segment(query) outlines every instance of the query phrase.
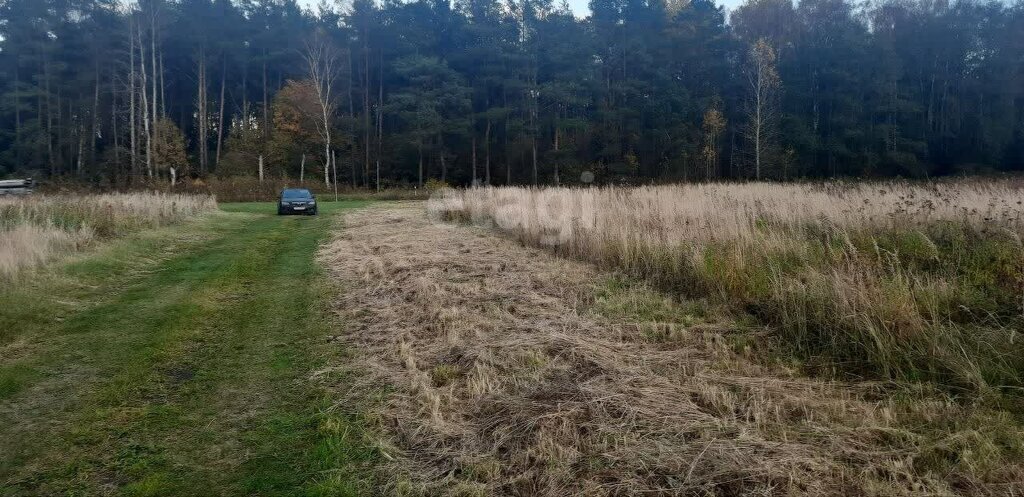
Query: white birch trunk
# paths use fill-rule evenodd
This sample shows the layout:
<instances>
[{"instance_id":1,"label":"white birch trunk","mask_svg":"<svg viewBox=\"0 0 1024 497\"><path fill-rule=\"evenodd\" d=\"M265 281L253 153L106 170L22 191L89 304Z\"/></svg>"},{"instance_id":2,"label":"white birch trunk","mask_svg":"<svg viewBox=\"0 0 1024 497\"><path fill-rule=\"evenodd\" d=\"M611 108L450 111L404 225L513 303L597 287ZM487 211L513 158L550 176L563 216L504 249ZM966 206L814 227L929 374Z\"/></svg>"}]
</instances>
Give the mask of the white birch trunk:
<instances>
[{"instance_id":1,"label":"white birch trunk","mask_svg":"<svg viewBox=\"0 0 1024 497\"><path fill-rule=\"evenodd\" d=\"M129 118L131 157L131 174L134 178L138 173L137 146L136 98L137 94L136 89L135 56L135 38L134 27L129 16L130 44L130 64L129 79L128 83L129 87Z\"/></svg>"},{"instance_id":2,"label":"white birch trunk","mask_svg":"<svg viewBox=\"0 0 1024 497\"><path fill-rule=\"evenodd\" d=\"M141 27L139 33L140 61L141 75L142 79L141 84L141 100L143 111L143 126L146 139L146 159L147 177L153 178L153 137L151 132L148 97L147 98L148 88L148 83L144 47L142 42Z\"/></svg>"}]
</instances>

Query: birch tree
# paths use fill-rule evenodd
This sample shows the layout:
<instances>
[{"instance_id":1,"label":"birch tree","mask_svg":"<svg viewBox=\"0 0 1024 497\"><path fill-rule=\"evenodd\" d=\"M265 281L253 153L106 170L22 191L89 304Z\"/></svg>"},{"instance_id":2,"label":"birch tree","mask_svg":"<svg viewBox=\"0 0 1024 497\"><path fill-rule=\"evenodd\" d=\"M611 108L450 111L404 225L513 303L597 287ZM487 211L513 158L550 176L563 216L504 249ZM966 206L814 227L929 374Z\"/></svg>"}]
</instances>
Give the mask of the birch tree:
<instances>
[{"instance_id":1,"label":"birch tree","mask_svg":"<svg viewBox=\"0 0 1024 497\"><path fill-rule=\"evenodd\" d=\"M129 101L130 154L131 160L131 175L134 182L139 174L138 160L136 104L138 95L136 89L137 85L137 81L135 61L135 49L136 43L134 19L134 11L129 11L128 19L130 52L129 63L128 91Z\"/></svg>"},{"instance_id":2,"label":"birch tree","mask_svg":"<svg viewBox=\"0 0 1024 497\"><path fill-rule=\"evenodd\" d=\"M147 94L148 80L146 70L146 59L145 50L142 37L142 29L140 25L137 33L138 37L139 49L140 56L141 82L140 88L141 92L141 98L143 126L144 133L146 140L146 167L147 177L153 178L153 137L151 133L149 107L149 98Z\"/></svg>"},{"instance_id":3,"label":"birch tree","mask_svg":"<svg viewBox=\"0 0 1024 497\"><path fill-rule=\"evenodd\" d=\"M324 148L325 184L330 185L329 170L327 166L331 164L332 140L332 127L335 114L338 104L338 97L334 91L334 85L340 73L339 52L325 36L318 35L306 42L304 57L309 79L314 87L320 112L315 120L318 133L323 141Z\"/></svg>"},{"instance_id":4,"label":"birch tree","mask_svg":"<svg viewBox=\"0 0 1024 497\"><path fill-rule=\"evenodd\" d=\"M169 171L155 148L164 143L162 119L170 119L184 134L190 175L256 174L257 155L263 152L267 179L281 172L299 178L303 152L329 185L333 162L327 153L343 155L338 172L349 174L354 187L414 183L436 175L456 183L559 183L594 168L602 180L641 183L687 177L925 176L977 171L1018 171L1024 163L1024 36L1024 4L1013 2L933 2L922 0L835 1L743 0L728 16L714 0L647 1L593 0L589 17L581 18L561 2L478 0L451 2L382 2L374 0L323 3L325 9L299 9L293 0L0 0L0 176L60 176L79 172L78 180L109 184L128 169L136 182ZM332 127L302 122L302 135L278 129L270 115L289 82L307 82L306 38L323 37L308 48L320 85L311 85L301 108ZM323 40L332 40L338 50L338 80L332 89L324 72ZM333 117L318 104L314 88L338 103ZM706 112L717 95L716 112Z\"/></svg>"},{"instance_id":5,"label":"birch tree","mask_svg":"<svg viewBox=\"0 0 1024 497\"><path fill-rule=\"evenodd\" d=\"M766 153L770 148L777 133L776 125L778 93L781 87L781 82L775 66L776 56L774 51L766 40L761 38L750 49L745 70L747 82L746 110L747 114L746 139L752 148L755 179L761 179Z\"/></svg>"}]
</instances>

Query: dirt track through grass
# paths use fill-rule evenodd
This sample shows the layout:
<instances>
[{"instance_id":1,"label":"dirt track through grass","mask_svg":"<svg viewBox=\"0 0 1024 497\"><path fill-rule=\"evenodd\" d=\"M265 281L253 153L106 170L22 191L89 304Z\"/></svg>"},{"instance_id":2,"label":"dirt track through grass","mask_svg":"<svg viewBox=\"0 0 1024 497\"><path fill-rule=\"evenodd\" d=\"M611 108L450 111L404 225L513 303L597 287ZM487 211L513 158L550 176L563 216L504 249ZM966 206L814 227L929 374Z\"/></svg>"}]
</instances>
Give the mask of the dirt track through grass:
<instances>
[{"instance_id":1,"label":"dirt track through grass","mask_svg":"<svg viewBox=\"0 0 1024 497\"><path fill-rule=\"evenodd\" d=\"M0 393L0 495L355 495L365 488L358 468L373 456L360 443L358 426L347 414L334 411L322 385L345 380L335 373L311 377L323 364L345 362L339 351L325 343L333 325L321 311L329 288L312 256L332 224L332 216L280 218L272 215L272 205L236 204L203 220L138 236L115 244L71 264L37 276L21 288L0 293ZM321 206L327 214L361 204L344 203Z\"/></svg>"}]
</instances>

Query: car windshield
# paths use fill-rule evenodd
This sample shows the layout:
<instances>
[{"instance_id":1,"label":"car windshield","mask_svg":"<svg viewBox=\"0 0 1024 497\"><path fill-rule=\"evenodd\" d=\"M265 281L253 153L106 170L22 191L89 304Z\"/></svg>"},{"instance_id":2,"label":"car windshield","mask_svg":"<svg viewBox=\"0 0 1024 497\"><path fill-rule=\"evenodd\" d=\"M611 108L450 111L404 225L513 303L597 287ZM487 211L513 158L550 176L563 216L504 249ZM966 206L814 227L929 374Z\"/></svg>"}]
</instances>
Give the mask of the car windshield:
<instances>
[{"instance_id":1,"label":"car windshield","mask_svg":"<svg viewBox=\"0 0 1024 497\"><path fill-rule=\"evenodd\" d=\"M302 189L289 189L282 192L282 198L287 199L312 199L312 194L308 190Z\"/></svg>"}]
</instances>

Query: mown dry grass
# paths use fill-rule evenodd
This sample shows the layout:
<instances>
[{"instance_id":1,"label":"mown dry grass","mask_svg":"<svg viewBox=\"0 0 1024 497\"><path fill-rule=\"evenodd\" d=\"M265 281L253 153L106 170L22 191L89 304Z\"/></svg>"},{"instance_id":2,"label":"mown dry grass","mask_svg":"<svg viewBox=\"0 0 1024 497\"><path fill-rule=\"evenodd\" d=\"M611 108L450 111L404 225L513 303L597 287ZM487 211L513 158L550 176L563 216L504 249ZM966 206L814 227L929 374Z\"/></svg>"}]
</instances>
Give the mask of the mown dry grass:
<instances>
[{"instance_id":1,"label":"mown dry grass","mask_svg":"<svg viewBox=\"0 0 1024 497\"><path fill-rule=\"evenodd\" d=\"M781 341L816 368L885 379L934 381L956 391L980 392L1024 386L1024 343L1015 337L1024 324L1024 190L1015 182L974 180L937 183L713 184L631 188L549 189L502 188L453 191L432 200L429 209L437 218L488 224L528 245L552 248L555 252L635 275L663 288L692 297L706 297L771 326Z\"/></svg>"},{"instance_id":2,"label":"mown dry grass","mask_svg":"<svg viewBox=\"0 0 1024 497\"><path fill-rule=\"evenodd\" d=\"M30 197L0 197L0 279L10 279L26 269L37 266L55 257L76 251L97 240L110 238L136 231L175 223L200 213L215 210L218 205L213 197L151 193L133 193L131 194L34 196Z\"/></svg>"},{"instance_id":3,"label":"mown dry grass","mask_svg":"<svg viewBox=\"0 0 1024 497\"><path fill-rule=\"evenodd\" d=\"M864 495L1008 495L1024 492L1024 434L1010 413L955 401L924 386L883 382L837 382L804 377L792 369L758 359L745 340L751 335L703 311L707 306L677 300L646 287L603 275L595 266L555 257L480 229L433 223L415 206L363 210L346 216L344 230L321 251L321 259L345 288L336 305L350 326L341 339L355 348L356 362L367 374L349 387L352 399L379 391L384 397L373 413L385 438L380 443L388 463L382 470L385 495Z\"/></svg>"}]
</instances>

